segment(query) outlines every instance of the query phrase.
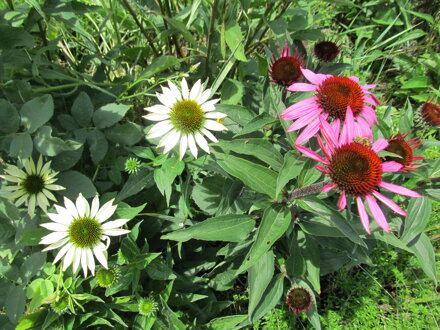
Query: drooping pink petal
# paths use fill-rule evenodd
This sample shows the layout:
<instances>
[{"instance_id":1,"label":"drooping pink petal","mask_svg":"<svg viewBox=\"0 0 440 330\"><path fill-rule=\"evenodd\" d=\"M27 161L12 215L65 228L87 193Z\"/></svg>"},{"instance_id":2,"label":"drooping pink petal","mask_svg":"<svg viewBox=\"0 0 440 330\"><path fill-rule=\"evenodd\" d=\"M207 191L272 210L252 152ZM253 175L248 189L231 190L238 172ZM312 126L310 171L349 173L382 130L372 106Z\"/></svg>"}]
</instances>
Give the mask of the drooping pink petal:
<instances>
[{"instance_id":1,"label":"drooping pink petal","mask_svg":"<svg viewBox=\"0 0 440 330\"><path fill-rule=\"evenodd\" d=\"M288 89L286 90L293 91L301 91L305 92L310 91L316 91L318 86L306 83L295 83L286 88Z\"/></svg>"},{"instance_id":2,"label":"drooping pink petal","mask_svg":"<svg viewBox=\"0 0 440 330\"><path fill-rule=\"evenodd\" d=\"M320 127L318 119L317 118L305 128L297 138L296 142L294 143L298 144L301 144L316 135L319 130Z\"/></svg>"},{"instance_id":3,"label":"drooping pink petal","mask_svg":"<svg viewBox=\"0 0 440 330\"><path fill-rule=\"evenodd\" d=\"M382 138L377 140L373 143L373 144L371 148L372 150L376 152L376 153L381 151L388 147L389 143L386 139Z\"/></svg>"},{"instance_id":4,"label":"drooping pink petal","mask_svg":"<svg viewBox=\"0 0 440 330\"><path fill-rule=\"evenodd\" d=\"M338 201L338 206L339 210L341 210L345 209L346 205L346 195L345 191L342 191L340 197Z\"/></svg>"},{"instance_id":5,"label":"drooping pink petal","mask_svg":"<svg viewBox=\"0 0 440 330\"><path fill-rule=\"evenodd\" d=\"M324 167L320 165L315 165L315 168L319 171L325 174L330 174L331 172L327 169Z\"/></svg>"},{"instance_id":6,"label":"drooping pink petal","mask_svg":"<svg viewBox=\"0 0 440 330\"><path fill-rule=\"evenodd\" d=\"M338 186L336 185L338 184L328 184L330 185L326 185L322 188L322 192L326 192L330 191Z\"/></svg>"},{"instance_id":7,"label":"drooping pink petal","mask_svg":"<svg viewBox=\"0 0 440 330\"><path fill-rule=\"evenodd\" d=\"M373 106L377 104L374 98L368 95L364 95L364 102L369 104L373 105Z\"/></svg>"},{"instance_id":8,"label":"drooping pink petal","mask_svg":"<svg viewBox=\"0 0 440 330\"><path fill-rule=\"evenodd\" d=\"M382 181L379 185L379 187L380 187L398 194L409 197L416 197L414 198L422 197L420 194L412 190L405 188L401 186L385 182Z\"/></svg>"},{"instance_id":9,"label":"drooping pink petal","mask_svg":"<svg viewBox=\"0 0 440 330\"><path fill-rule=\"evenodd\" d=\"M311 113L308 114L298 119L285 131L290 132L291 132L299 129L307 125L315 119L316 115L317 114Z\"/></svg>"},{"instance_id":10,"label":"drooping pink petal","mask_svg":"<svg viewBox=\"0 0 440 330\"><path fill-rule=\"evenodd\" d=\"M378 123L377 117L374 110L370 107L365 105L363 107L363 111L361 112L362 116L366 119L370 126L371 127L376 121L377 125Z\"/></svg>"},{"instance_id":11,"label":"drooping pink petal","mask_svg":"<svg viewBox=\"0 0 440 330\"><path fill-rule=\"evenodd\" d=\"M395 161L388 161L382 163L382 170L385 172L397 172L403 167L402 164L399 163Z\"/></svg>"},{"instance_id":12,"label":"drooping pink petal","mask_svg":"<svg viewBox=\"0 0 440 330\"><path fill-rule=\"evenodd\" d=\"M347 107L346 115L343 128L342 129L341 138L343 143L350 143L353 141L355 133L354 120L353 113L350 106Z\"/></svg>"},{"instance_id":13,"label":"drooping pink petal","mask_svg":"<svg viewBox=\"0 0 440 330\"><path fill-rule=\"evenodd\" d=\"M321 133L323 136L327 144L333 149L337 147L338 145L338 138L339 132L335 132L328 122L325 120L320 116Z\"/></svg>"},{"instance_id":14,"label":"drooping pink petal","mask_svg":"<svg viewBox=\"0 0 440 330\"><path fill-rule=\"evenodd\" d=\"M362 88L360 89L367 90L373 88L374 88L378 85L376 84L368 84L360 87Z\"/></svg>"},{"instance_id":15,"label":"drooping pink petal","mask_svg":"<svg viewBox=\"0 0 440 330\"><path fill-rule=\"evenodd\" d=\"M358 211L362 225L368 234L371 234L371 232L369 228L369 217L363 204L363 202L360 196L357 196L356 199Z\"/></svg>"},{"instance_id":16,"label":"drooping pink petal","mask_svg":"<svg viewBox=\"0 0 440 330\"><path fill-rule=\"evenodd\" d=\"M295 147L302 153L308 157L322 163L327 164L327 161L325 160L319 155L313 151L305 147L295 144Z\"/></svg>"},{"instance_id":17,"label":"drooping pink petal","mask_svg":"<svg viewBox=\"0 0 440 330\"><path fill-rule=\"evenodd\" d=\"M350 78L349 76L349 79L357 83L359 82L359 78L355 76L351 76Z\"/></svg>"},{"instance_id":18,"label":"drooping pink petal","mask_svg":"<svg viewBox=\"0 0 440 330\"><path fill-rule=\"evenodd\" d=\"M333 77L330 75L318 74L313 72L313 71L307 69L301 68L301 70L305 78L315 85L319 85L320 84L325 80L330 77Z\"/></svg>"},{"instance_id":19,"label":"drooping pink petal","mask_svg":"<svg viewBox=\"0 0 440 330\"><path fill-rule=\"evenodd\" d=\"M365 119L359 116L357 118L356 127L356 131L359 132L360 135L357 136L361 136L369 138L371 140L373 140L373 136L372 131L370 126Z\"/></svg>"},{"instance_id":20,"label":"drooping pink petal","mask_svg":"<svg viewBox=\"0 0 440 330\"><path fill-rule=\"evenodd\" d=\"M330 159L332 154L332 152L329 148L329 145L324 144L321 137L320 136L316 136L316 139L319 145L319 146L324 153L325 157L328 159Z\"/></svg>"},{"instance_id":21,"label":"drooping pink petal","mask_svg":"<svg viewBox=\"0 0 440 330\"><path fill-rule=\"evenodd\" d=\"M389 233L390 231L387 220L386 220L385 216L376 201L372 196L367 194L365 197L369 208L371 212L373 217L378 224L385 232Z\"/></svg>"},{"instance_id":22,"label":"drooping pink petal","mask_svg":"<svg viewBox=\"0 0 440 330\"><path fill-rule=\"evenodd\" d=\"M298 102L290 106L284 110L281 114L282 118L283 117L291 113L292 112L297 113L295 112L301 110L305 109L309 109L311 105L316 104L317 97L312 97Z\"/></svg>"},{"instance_id":23,"label":"drooping pink petal","mask_svg":"<svg viewBox=\"0 0 440 330\"><path fill-rule=\"evenodd\" d=\"M374 197L375 197L383 203L389 208L395 212L401 215L405 216L408 214L400 208L396 203L387 197L383 195L377 191L373 191L372 193Z\"/></svg>"},{"instance_id":24,"label":"drooping pink petal","mask_svg":"<svg viewBox=\"0 0 440 330\"><path fill-rule=\"evenodd\" d=\"M306 115L311 114L319 115L322 111L316 104L311 104L300 109L283 114L285 113L283 112L280 116L285 120L293 120L299 118L300 118Z\"/></svg>"}]
</instances>

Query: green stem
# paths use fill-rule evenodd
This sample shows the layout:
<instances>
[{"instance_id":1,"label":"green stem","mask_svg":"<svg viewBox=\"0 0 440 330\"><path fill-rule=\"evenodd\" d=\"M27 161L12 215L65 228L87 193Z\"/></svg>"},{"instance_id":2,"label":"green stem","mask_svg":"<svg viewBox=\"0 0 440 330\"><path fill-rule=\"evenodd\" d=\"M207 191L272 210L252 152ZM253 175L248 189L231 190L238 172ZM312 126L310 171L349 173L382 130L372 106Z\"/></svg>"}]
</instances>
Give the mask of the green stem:
<instances>
[{"instance_id":1,"label":"green stem","mask_svg":"<svg viewBox=\"0 0 440 330\"><path fill-rule=\"evenodd\" d=\"M83 82L79 82L77 83L73 83L55 86L39 88L32 89L32 92L37 93L43 93L55 91L64 89L69 88L81 86L86 84ZM111 83L96 83L95 81L94 85L108 87L114 85Z\"/></svg>"},{"instance_id":2,"label":"green stem","mask_svg":"<svg viewBox=\"0 0 440 330\"><path fill-rule=\"evenodd\" d=\"M311 185L293 190L290 194L281 200L276 201L279 203L286 204L292 200L295 199L305 196L318 193L321 192L323 187L329 184L330 184L331 181L327 180L325 181L319 182Z\"/></svg>"},{"instance_id":3,"label":"green stem","mask_svg":"<svg viewBox=\"0 0 440 330\"><path fill-rule=\"evenodd\" d=\"M217 8L218 2L218 0L214 0L214 1L211 7L210 23L208 37L207 53L206 57L205 70L205 79L207 79L209 74L209 62L212 45L212 36L214 32L214 21L215 17L214 16Z\"/></svg>"}]
</instances>

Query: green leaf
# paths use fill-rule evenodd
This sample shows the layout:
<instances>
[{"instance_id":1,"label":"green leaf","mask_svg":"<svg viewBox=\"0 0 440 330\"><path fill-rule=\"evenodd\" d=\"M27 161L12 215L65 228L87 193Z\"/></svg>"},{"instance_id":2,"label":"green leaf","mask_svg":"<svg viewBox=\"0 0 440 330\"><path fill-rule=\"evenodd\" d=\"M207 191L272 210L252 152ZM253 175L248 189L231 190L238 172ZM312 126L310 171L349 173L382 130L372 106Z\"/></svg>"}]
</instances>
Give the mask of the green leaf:
<instances>
[{"instance_id":1,"label":"green leaf","mask_svg":"<svg viewBox=\"0 0 440 330\"><path fill-rule=\"evenodd\" d=\"M87 132L87 141L89 145L89 149L91 158L93 162L93 163L97 164L104 158L107 153L108 149L108 143L105 135L100 130L96 129L92 130Z\"/></svg>"},{"instance_id":2,"label":"green leaf","mask_svg":"<svg viewBox=\"0 0 440 330\"><path fill-rule=\"evenodd\" d=\"M70 151L77 150L81 148L82 144L76 141L70 140L63 140L57 137L52 137L52 127L48 126L43 126L39 128L34 138L34 144L37 151L43 155L53 157L64 151Z\"/></svg>"},{"instance_id":3,"label":"green leaf","mask_svg":"<svg viewBox=\"0 0 440 330\"><path fill-rule=\"evenodd\" d=\"M404 230L401 239L404 243L407 243L423 232L430 219L431 215L432 204L429 198L424 197L420 198L412 198L409 203L407 213L409 214L405 217L404 224Z\"/></svg>"},{"instance_id":4,"label":"green leaf","mask_svg":"<svg viewBox=\"0 0 440 330\"><path fill-rule=\"evenodd\" d=\"M42 267L46 260L46 253L41 252L37 252L35 253L34 253L29 257L25 260L20 269L21 273L22 273L22 277L26 283L35 275L40 271Z\"/></svg>"},{"instance_id":5,"label":"green leaf","mask_svg":"<svg viewBox=\"0 0 440 330\"><path fill-rule=\"evenodd\" d=\"M92 182L88 177L81 173L73 170L71 170L59 174L57 184L65 187L65 190L60 191L61 194L72 200L76 200L80 192L86 198L90 198L95 196L97 192L96 188Z\"/></svg>"},{"instance_id":6,"label":"green leaf","mask_svg":"<svg viewBox=\"0 0 440 330\"><path fill-rule=\"evenodd\" d=\"M110 103L99 108L93 115L93 122L97 128L104 128L109 127L115 124L121 120L125 116L126 112L130 109L131 105L118 104L114 103Z\"/></svg>"},{"instance_id":7,"label":"green leaf","mask_svg":"<svg viewBox=\"0 0 440 330\"><path fill-rule=\"evenodd\" d=\"M131 146L135 144L141 140L144 136L141 126L132 122L128 122L120 125L118 124L106 130L105 133L108 139L113 142L119 144L123 146Z\"/></svg>"},{"instance_id":8,"label":"green leaf","mask_svg":"<svg viewBox=\"0 0 440 330\"><path fill-rule=\"evenodd\" d=\"M168 206L170 201L172 190L172 185L176 177L182 173L185 167L185 163L174 156L172 156L166 160L162 165L162 166L154 171L154 179L157 186L162 195L166 196L167 204Z\"/></svg>"},{"instance_id":9,"label":"green leaf","mask_svg":"<svg viewBox=\"0 0 440 330\"><path fill-rule=\"evenodd\" d=\"M250 315L250 321L255 322L264 316L268 312L271 310L279 303L280 299L284 292L284 275L275 275L270 282L262 296L262 298L255 309Z\"/></svg>"},{"instance_id":10,"label":"green leaf","mask_svg":"<svg viewBox=\"0 0 440 330\"><path fill-rule=\"evenodd\" d=\"M153 173L149 169L143 168L136 173L130 175L129 178L119 193L116 198L116 203L136 194L145 188L148 188L154 185Z\"/></svg>"},{"instance_id":11,"label":"green leaf","mask_svg":"<svg viewBox=\"0 0 440 330\"><path fill-rule=\"evenodd\" d=\"M244 37L238 24L235 20L231 20L226 26L225 37L226 42L228 46L232 52L235 58L240 61L247 62L247 60L244 51L244 47L243 40L244 42Z\"/></svg>"},{"instance_id":12,"label":"green leaf","mask_svg":"<svg viewBox=\"0 0 440 330\"><path fill-rule=\"evenodd\" d=\"M93 105L88 94L82 91L77 97L72 105L71 112L74 118L78 124L82 127L86 127L90 124L94 109Z\"/></svg>"},{"instance_id":13,"label":"green leaf","mask_svg":"<svg viewBox=\"0 0 440 330\"><path fill-rule=\"evenodd\" d=\"M219 153L215 153L217 157L217 164L223 168L227 173L241 180L246 185L258 192L274 197L275 196L277 173L267 168L244 159L229 155Z\"/></svg>"},{"instance_id":14,"label":"green leaf","mask_svg":"<svg viewBox=\"0 0 440 330\"><path fill-rule=\"evenodd\" d=\"M26 246L38 246L40 241L42 237L48 234L49 234L48 230L44 228L36 228L25 231L21 236L19 242L19 244Z\"/></svg>"},{"instance_id":15,"label":"green leaf","mask_svg":"<svg viewBox=\"0 0 440 330\"><path fill-rule=\"evenodd\" d=\"M22 123L30 134L34 132L52 118L54 111L54 105L53 100L51 95L47 94L40 97L35 98L25 103L22 107L20 111Z\"/></svg>"},{"instance_id":16,"label":"green leaf","mask_svg":"<svg viewBox=\"0 0 440 330\"><path fill-rule=\"evenodd\" d=\"M274 169L278 171L281 167L283 163L283 159L279 151L275 149L273 145L269 142L258 138L250 138L248 139L235 139L231 141L221 141L215 144L225 151L232 151L241 154L254 156L255 157L270 165Z\"/></svg>"},{"instance_id":17,"label":"green leaf","mask_svg":"<svg viewBox=\"0 0 440 330\"><path fill-rule=\"evenodd\" d=\"M34 44L34 39L32 35L27 32L22 28L12 27L3 23L0 27L0 49L9 50L18 47L32 48Z\"/></svg>"},{"instance_id":18,"label":"green leaf","mask_svg":"<svg viewBox=\"0 0 440 330\"><path fill-rule=\"evenodd\" d=\"M180 35L194 47L197 48L198 44L196 40L183 23L175 19L166 16L162 16L169 24L172 28L176 30L178 33Z\"/></svg>"},{"instance_id":19,"label":"green leaf","mask_svg":"<svg viewBox=\"0 0 440 330\"><path fill-rule=\"evenodd\" d=\"M256 264L248 269L248 275L249 295L248 316L252 322L252 315L255 309L260 302L260 300L264 297L263 295L273 276L274 272L274 253L271 251L267 251L263 254L262 254Z\"/></svg>"},{"instance_id":20,"label":"green leaf","mask_svg":"<svg viewBox=\"0 0 440 330\"><path fill-rule=\"evenodd\" d=\"M289 181L297 177L300 173L303 168L304 164L304 159L299 158L298 154L293 151L290 151L285 154L282 166L277 177L276 194L274 195L278 196L281 191L286 185Z\"/></svg>"},{"instance_id":21,"label":"green leaf","mask_svg":"<svg viewBox=\"0 0 440 330\"><path fill-rule=\"evenodd\" d=\"M403 83L401 87L403 89L409 89L424 88L428 88L432 86L432 82L429 76L417 76L413 77L409 80Z\"/></svg>"},{"instance_id":22,"label":"green leaf","mask_svg":"<svg viewBox=\"0 0 440 330\"><path fill-rule=\"evenodd\" d=\"M225 104L235 105L239 103L241 103L242 98L244 94L244 87L243 83L233 79L227 79L223 84L221 91L221 95L222 103Z\"/></svg>"},{"instance_id":23,"label":"green leaf","mask_svg":"<svg viewBox=\"0 0 440 330\"><path fill-rule=\"evenodd\" d=\"M54 287L53 283L49 280L45 280L41 278L35 280L28 286L26 294L31 301L29 305L29 311L32 312L46 302L47 299L51 297L54 292Z\"/></svg>"},{"instance_id":24,"label":"green leaf","mask_svg":"<svg viewBox=\"0 0 440 330\"><path fill-rule=\"evenodd\" d=\"M115 212L115 213L114 217L122 219L128 219L130 220L134 218L145 208L146 204L146 203L143 204L137 207L132 207L129 205L125 203L121 202L122 203L118 203L118 206Z\"/></svg>"},{"instance_id":25,"label":"green leaf","mask_svg":"<svg viewBox=\"0 0 440 330\"><path fill-rule=\"evenodd\" d=\"M301 250L301 254L303 255L306 265L306 273L305 277L312 285L315 290L319 293L320 291L320 260L321 250L315 238L302 232L298 232L298 241L302 241L303 245Z\"/></svg>"},{"instance_id":26,"label":"green leaf","mask_svg":"<svg viewBox=\"0 0 440 330\"><path fill-rule=\"evenodd\" d=\"M41 315L45 313L44 309L27 315L22 316L19 321L15 329L16 330L24 330L36 327L38 325L38 321Z\"/></svg>"},{"instance_id":27,"label":"green leaf","mask_svg":"<svg viewBox=\"0 0 440 330\"><path fill-rule=\"evenodd\" d=\"M25 292L23 286L17 286L13 285L8 292L5 302L6 315L7 315L10 321L14 324L16 324L23 313L25 308L26 298Z\"/></svg>"},{"instance_id":28,"label":"green leaf","mask_svg":"<svg viewBox=\"0 0 440 330\"><path fill-rule=\"evenodd\" d=\"M184 242L193 239L216 241L239 242L245 239L256 223L252 218L246 215L237 215L231 214L210 218L198 223L190 227L173 232L162 236L161 239L166 239Z\"/></svg>"},{"instance_id":29,"label":"green leaf","mask_svg":"<svg viewBox=\"0 0 440 330\"><path fill-rule=\"evenodd\" d=\"M216 318L212 320L207 324L207 328L210 330L230 330L239 329L238 324L239 324L247 318L247 315L233 315L231 316L227 316Z\"/></svg>"},{"instance_id":30,"label":"green leaf","mask_svg":"<svg viewBox=\"0 0 440 330\"><path fill-rule=\"evenodd\" d=\"M235 135L234 137L235 137L251 133L258 130L262 128L266 125L274 122L275 120L273 117L266 113L263 113L255 117L245 125L240 133Z\"/></svg>"},{"instance_id":31,"label":"green leaf","mask_svg":"<svg viewBox=\"0 0 440 330\"><path fill-rule=\"evenodd\" d=\"M255 241L252 246L240 268L237 270L236 274L240 274L257 263L258 261L286 231L291 221L291 214L289 209L283 208L278 205L268 207L264 212L263 218L257 232Z\"/></svg>"},{"instance_id":32,"label":"green leaf","mask_svg":"<svg viewBox=\"0 0 440 330\"><path fill-rule=\"evenodd\" d=\"M152 62L140 75L140 77L138 81L144 80L152 76L153 76L162 71L179 64L179 60L174 56L167 55L163 55L163 56L158 57L152 61Z\"/></svg>"},{"instance_id":33,"label":"green leaf","mask_svg":"<svg viewBox=\"0 0 440 330\"><path fill-rule=\"evenodd\" d=\"M148 265L146 269L147 273L151 279L156 280L172 280L176 278L176 276L173 271L166 263L164 260L160 258L156 258Z\"/></svg>"},{"instance_id":34,"label":"green leaf","mask_svg":"<svg viewBox=\"0 0 440 330\"><path fill-rule=\"evenodd\" d=\"M29 158L32 154L33 148L33 143L30 134L26 133L20 133L22 134L15 135L12 139L10 147L10 155L14 157L17 157L23 159Z\"/></svg>"},{"instance_id":35,"label":"green leaf","mask_svg":"<svg viewBox=\"0 0 440 330\"><path fill-rule=\"evenodd\" d=\"M351 226L347 219L344 218L339 211L329 207L325 202L319 199L314 196L304 196L301 200L297 200L298 205L302 208L318 216L330 221L338 229L349 239L353 242L366 248L367 247L364 241L360 238L360 234Z\"/></svg>"},{"instance_id":36,"label":"green leaf","mask_svg":"<svg viewBox=\"0 0 440 330\"><path fill-rule=\"evenodd\" d=\"M9 134L17 132L19 128L20 122L20 117L17 110L10 102L4 99L0 99L0 132L2 133Z\"/></svg>"},{"instance_id":37,"label":"green leaf","mask_svg":"<svg viewBox=\"0 0 440 330\"><path fill-rule=\"evenodd\" d=\"M244 126L256 116L254 113L247 108L239 105L223 104L216 104L215 107L217 111L222 112L228 115L228 118L240 125Z\"/></svg>"},{"instance_id":38,"label":"green leaf","mask_svg":"<svg viewBox=\"0 0 440 330\"><path fill-rule=\"evenodd\" d=\"M436 283L437 283L436 267L435 252L430 240L426 234L422 233L417 239L412 241L408 246L413 252L417 258L422 268L426 275Z\"/></svg>"}]
</instances>

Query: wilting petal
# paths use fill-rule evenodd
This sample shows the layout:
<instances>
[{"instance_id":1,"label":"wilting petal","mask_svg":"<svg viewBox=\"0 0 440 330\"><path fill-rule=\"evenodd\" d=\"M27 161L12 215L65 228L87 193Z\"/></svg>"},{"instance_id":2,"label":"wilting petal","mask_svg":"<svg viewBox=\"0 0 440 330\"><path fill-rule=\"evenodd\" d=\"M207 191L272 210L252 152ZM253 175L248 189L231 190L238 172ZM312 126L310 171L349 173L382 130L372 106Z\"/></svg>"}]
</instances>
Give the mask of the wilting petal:
<instances>
[{"instance_id":1,"label":"wilting petal","mask_svg":"<svg viewBox=\"0 0 440 330\"><path fill-rule=\"evenodd\" d=\"M401 215L405 216L408 214L400 208L395 202L378 192L377 191L373 191L372 193L374 197L375 197L383 203L389 208L395 212Z\"/></svg>"},{"instance_id":2,"label":"wilting petal","mask_svg":"<svg viewBox=\"0 0 440 330\"><path fill-rule=\"evenodd\" d=\"M366 195L365 197L373 217L378 224L385 232L389 233L390 231L387 221L382 211L374 198L370 195Z\"/></svg>"},{"instance_id":3,"label":"wilting petal","mask_svg":"<svg viewBox=\"0 0 440 330\"><path fill-rule=\"evenodd\" d=\"M361 197L357 196L356 199L358 210L358 211L362 225L368 234L371 234L371 232L369 228L369 217L363 204Z\"/></svg>"}]
</instances>

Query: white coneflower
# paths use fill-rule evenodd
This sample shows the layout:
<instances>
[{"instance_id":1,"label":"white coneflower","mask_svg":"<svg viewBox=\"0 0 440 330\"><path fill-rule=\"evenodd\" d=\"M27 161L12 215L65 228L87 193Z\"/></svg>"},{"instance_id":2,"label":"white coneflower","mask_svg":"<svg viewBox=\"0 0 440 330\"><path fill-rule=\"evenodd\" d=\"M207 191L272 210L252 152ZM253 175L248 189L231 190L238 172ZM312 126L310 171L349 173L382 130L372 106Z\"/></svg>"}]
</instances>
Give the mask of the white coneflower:
<instances>
[{"instance_id":1,"label":"white coneflower","mask_svg":"<svg viewBox=\"0 0 440 330\"><path fill-rule=\"evenodd\" d=\"M57 200L51 192L52 191L62 190L66 188L53 183L57 181L56 175L59 173L50 170L51 160L43 165L43 160L41 154L36 166L32 158L29 158L24 161L24 171L13 165L8 164L4 171L8 174L0 175L0 177L17 185L10 185L1 188L9 193L7 197L12 200L16 200L14 204L18 207L24 203L26 203L28 207L28 212L30 216L34 215L36 204L45 212L49 203L48 199L56 202Z\"/></svg>"},{"instance_id":2,"label":"white coneflower","mask_svg":"<svg viewBox=\"0 0 440 330\"><path fill-rule=\"evenodd\" d=\"M204 89L199 79L190 90L184 77L181 83L181 92L174 83L168 80L168 87L162 87L163 94L156 93L157 97L162 104L160 104L145 108L150 114L144 116L146 119L159 122L150 129L148 139L162 137L157 147L164 147L164 153L167 153L180 142L179 152L181 160L182 159L188 147L196 159L198 151L197 145L206 152L210 153L208 143L204 136L213 142L219 142L209 130L218 131L226 130L225 126L216 121L216 119L226 118L226 114L215 111L215 105L220 99L215 99L209 100L211 93L211 89Z\"/></svg>"},{"instance_id":3,"label":"white coneflower","mask_svg":"<svg viewBox=\"0 0 440 330\"><path fill-rule=\"evenodd\" d=\"M95 263L94 256L104 268L108 269L107 262L107 249L110 243L110 236L118 236L129 233L131 231L119 228L129 221L128 219L119 219L103 223L112 216L118 206L113 204L114 199L110 200L100 208L98 195L94 197L91 206L80 193L75 203L65 197L64 202L65 207L55 205L57 213L46 213L53 222L41 224L41 226L54 232L41 239L40 244L45 244L50 245L42 251L46 251L62 247L56 256L53 262L54 264L64 257L63 262L63 270L66 270L73 263L73 270L75 273L81 264L85 278L87 275L87 267L93 275L95 271Z\"/></svg>"}]
</instances>

